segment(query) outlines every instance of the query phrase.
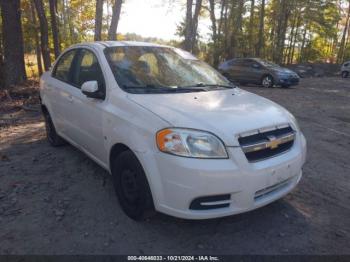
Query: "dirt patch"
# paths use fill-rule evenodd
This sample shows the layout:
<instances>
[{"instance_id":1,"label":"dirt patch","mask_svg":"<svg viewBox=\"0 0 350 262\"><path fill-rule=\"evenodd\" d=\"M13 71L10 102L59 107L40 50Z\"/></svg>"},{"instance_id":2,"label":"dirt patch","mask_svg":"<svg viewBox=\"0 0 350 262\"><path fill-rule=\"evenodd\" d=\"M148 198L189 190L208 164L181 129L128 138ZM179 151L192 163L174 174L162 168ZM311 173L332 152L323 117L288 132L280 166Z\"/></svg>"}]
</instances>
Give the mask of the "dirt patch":
<instances>
[{"instance_id":1,"label":"dirt patch","mask_svg":"<svg viewBox=\"0 0 350 262\"><path fill-rule=\"evenodd\" d=\"M1 120L12 113L15 121L2 124L0 138L0 254L194 254L350 254L350 182L349 178L350 126L348 119L350 112L350 79L330 78L321 79L303 79L299 87L287 89L281 88L265 89L253 86L243 88L271 99L289 109L297 118L308 142L308 158L305 166L303 179L295 190L285 198L265 207L245 214L219 219L200 221L187 221L160 215L149 221L137 223L127 218L117 203L110 177L105 171L72 146L53 148L49 146L45 139L44 126L40 113L21 109L14 114L11 110L11 106L1 111ZM19 96L17 103L21 105L23 98Z\"/></svg>"}]
</instances>

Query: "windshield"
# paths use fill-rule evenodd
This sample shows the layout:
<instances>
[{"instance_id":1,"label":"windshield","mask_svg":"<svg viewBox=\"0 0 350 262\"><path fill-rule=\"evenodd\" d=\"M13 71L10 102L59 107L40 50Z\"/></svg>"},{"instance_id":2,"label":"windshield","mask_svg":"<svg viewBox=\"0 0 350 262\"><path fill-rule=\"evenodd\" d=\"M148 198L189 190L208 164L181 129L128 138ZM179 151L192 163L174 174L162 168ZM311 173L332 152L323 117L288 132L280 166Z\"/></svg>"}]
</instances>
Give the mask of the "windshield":
<instances>
[{"instance_id":1,"label":"windshield","mask_svg":"<svg viewBox=\"0 0 350 262\"><path fill-rule=\"evenodd\" d=\"M159 47L137 46L123 46L121 47L110 47L105 49L105 54L116 80L120 87L128 92L137 93L192 92L216 90L226 88L234 88L232 84L207 64L197 59L187 52L175 48Z\"/></svg>"},{"instance_id":2,"label":"windshield","mask_svg":"<svg viewBox=\"0 0 350 262\"><path fill-rule=\"evenodd\" d=\"M277 67L279 68L280 66L274 63L267 61L259 59L258 58L259 64L260 62L263 66L268 67Z\"/></svg>"}]
</instances>

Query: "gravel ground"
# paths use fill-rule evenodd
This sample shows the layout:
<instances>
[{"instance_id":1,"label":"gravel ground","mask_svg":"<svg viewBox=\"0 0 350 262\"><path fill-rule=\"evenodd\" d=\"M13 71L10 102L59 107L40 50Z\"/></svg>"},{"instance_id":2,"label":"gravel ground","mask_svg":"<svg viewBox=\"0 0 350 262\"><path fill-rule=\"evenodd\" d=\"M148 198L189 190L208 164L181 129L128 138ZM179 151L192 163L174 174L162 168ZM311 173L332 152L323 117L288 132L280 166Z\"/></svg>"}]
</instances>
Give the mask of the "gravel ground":
<instances>
[{"instance_id":1,"label":"gravel ground","mask_svg":"<svg viewBox=\"0 0 350 262\"><path fill-rule=\"evenodd\" d=\"M298 187L286 197L270 205L248 213L219 219L200 221L188 221L173 218L160 214L151 220L139 223L132 221L125 216L117 203L109 174L72 146L51 148L45 139L43 120L38 112L18 106L21 96L15 101L17 106L10 106L2 97L0 114L0 254L204 254L350 254L350 157L350 79L343 80L338 78L302 79L300 86L288 89L279 88L267 89L252 86L243 88L271 99L281 104L291 111L297 118L308 142L308 158L304 168L304 176Z\"/></svg>"}]
</instances>

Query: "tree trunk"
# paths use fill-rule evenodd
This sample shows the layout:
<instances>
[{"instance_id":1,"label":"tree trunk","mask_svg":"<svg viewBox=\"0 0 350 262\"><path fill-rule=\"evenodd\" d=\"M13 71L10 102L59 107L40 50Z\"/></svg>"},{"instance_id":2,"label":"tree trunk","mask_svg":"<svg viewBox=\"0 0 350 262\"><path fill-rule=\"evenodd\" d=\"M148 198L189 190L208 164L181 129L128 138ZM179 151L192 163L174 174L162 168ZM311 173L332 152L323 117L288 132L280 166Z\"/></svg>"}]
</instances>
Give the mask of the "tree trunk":
<instances>
[{"instance_id":1,"label":"tree trunk","mask_svg":"<svg viewBox=\"0 0 350 262\"><path fill-rule=\"evenodd\" d=\"M51 21L51 26L53 39L55 58L57 59L60 54L60 50L59 33L59 29L57 23L57 0L49 0L50 15Z\"/></svg>"},{"instance_id":2,"label":"tree trunk","mask_svg":"<svg viewBox=\"0 0 350 262\"><path fill-rule=\"evenodd\" d=\"M276 41L273 58L274 62L280 64L283 62L284 44L285 44L286 32L288 24L288 20L290 13L290 3L286 0L282 0L279 4L279 11L277 29L276 33L276 37L275 39Z\"/></svg>"},{"instance_id":3,"label":"tree trunk","mask_svg":"<svg viewBox=\"0 0 350 262\"><path fill-rule=\"evenodd\" d=\"M348 31L350 16L350 0L349 3L348 11L347 15L343 32L341 40L338 54L337 59L337 63L341 63L343 61L344 57L345 46L347 31Z\"/></svg>"},{"instance_id":4,"label":"tree trunk","mask_svg":"<svg viewBox=\"0 0 350 262\"><path fill-rule=\"evenodd\" d=\"M222 28L223 22L225 18L225 12L226 4L226 0L221 0L221 4L220 19L219 21L218 30L217 34L220 35L222 31Z\"/></svg>"},{"instance_id":5,"label":"tree trunk","mask_svg":"<svg viewBox=\"0 0 350 262\"><path fill-rule=\"evenodd\" d=\"M215 0L209 0L209 5L210 17L212 25L212 30L213 48L213 64L216 68L219 62L218 51L218 45L217 28L215 12Z\"/></svg>"},{"instance_id":6,"label":"tree trunk","mask_svg":"<svg viewBox=\"0 0 350 262\"><path fill-rule=\"evenodd\" d=\"M69 40L69 45L71 45L77 43L78 40L75 32L72 18L72 13L71 9L67 0L63 0L63 3L65 12L64 20L65 18L65 23L66 27L68 27L69 35L70 36L66 39Z\"/></svg>"},{"instance_id":7,"label":"tree trunk","mask_svg":"<svg viewBox=\"0 0 350 262\"><path fill-rule=\"evenodd\" d=\"M195 7L195 11L193 15L192 21L191 38L191 42L190 40L191 46L191 52L194 53L196 52L196 42L198 25L199 15L201 10L202 4L202 0L197 0L196 3Z\"/></svg>"},{"instance_id":8,"label":"tree trunk","mask_svg":"<svg viewBox=\"0 0 350 262\"><path fill-rule=\"evenodd\" d=\"M303 34L302 42L299 55L298 62L300 63L304 61L304 50L306 41L307 29L308 26L306 24Z\"/></svg>"},{"instance_id":9,"label":"tree trunk","mask_svg":"<svg viewBox=\"0 0 350 262\"><path fill-rule=\"evenodd\" d=\"M69 31L67 17L67 12L66 7L65 0L62 0L62 39L65 44L69 44L70 43L66 40L69 38Z\"/></svg>"},{"instance_id":10,"label":"tree trunk","mask_svg":"<svg viewBox=\"0 0 350 262\"><path fill-rule=\"evenodd\" d=\"M117 32L117 29L119 21L122 5L122 0L115 0L113 7L112 19L111 22L108 34L108 40L116 41Z\"/></svg>"},{"instance_id":11,"label":"tree trunk","mask_svg":"<svg viewBox=\"0 0 350 262\"><path fill-rule=\"evenodd\" d=\"M253 41L254 23L254 16L255 0L251 0L250 20L249 23L249 51L251 56L254 56L254 45Z\"/></svg>"},{"instance_id":12,"label":"tree trunk","mask_svg":"<svg viewBox=\"0 0 350 262\"><path fill-rule=\"evenodd\" d=\"M232 1L231 11L229 21L231 31L230 29L227 45L228 53L228 58L231 58L238 57L240 53L241 49L240 50L242 39L243 41L242 30L243 11L244 5L244 0L234 0L236 1Z\"/></svg>"},{"instance_id":13,"label":"tree trunk","mask_svg":"<svg viewBox=\"0 0 350 262\"><path fill-rule=\"evenodd\" d=\"M256 48L256 56L259 57L261 56L261 52L264 47L264 27L265 9L265 0L262 0L259 21L259 25L258 42Z\"/></svg>"},{"instance_id":14,"label":"tree trunk","mask_svg":"<svg viewBox=\"0 0 350 262\"><path fill-rule=\"evenodd\" d=\"M235 50L236 52L236 37L237 27L235 19L236 19L236 10L237 0L232 0L231 3L229 12L227 20L225 27L225 32L226 36L225 43L225 51L226 59L231 59L235 57L236 55Z\"/></svg>"},{"instance_id":15,"label":"tree trunk","mask_svg":"<svg viewBox=\"0 0 350 262\"><path fill-rule=\"evenodd\" d=\"M294 32L296 30L298 21L299 19L299 14L298 10L297 10L292 23L291 28L289 39L289 43L288 52L286 53L286 57L285 59L286 63L290 63L290 60L293 46L294 38L295 35Z\"/></svg>"},{"instance_id":16,"label":"tree trunk","mask_svg":"<svg viewBox=\"0 0 350 262\"><path fill-rule=\"evenodd\" d=\"M103 12L103 0L96 0L96 5L95 22L95 29L94 40L97 41L101 41L102 26Z\"/></svg>"},{"instance_id":17,"label":"tree trunk","mask_svg":"<svg viewBox=\"0 0 350 262\"><path fill-rule=\"evenodd\" d=\"M187 0L186 10L185 29L185 38L183 46L184 49L190 52L191 50L191 43L192 25L192 8L193 0Z\"/></svg>"},{"instance_id":18,"label":"tree trunk","mask_svg":"<svg viewBox=\"0 0 350 262\"><path fill-rule=\"evenodd\" d=\"M35 5L39 20L40 25L41 39L41 50L43 57L45 71L48 71L51 65L50 51L49 47L48 30L48 25L42 0L33 0Z\"/></svg>"},{"instance_id":19,"label":"tree trunk","mask_svg":"<svg viewBox=\"0 0 350 262\"><path fill-rule=\"evenodd\" d=\"M223 39L223 45L222 50L223 48L225 58L228 58L228 53L227 53L230 36L229 38L229 11L227 0L225 0L224 16L224 20Z\"/></svg>"},{"instance_id":20,"label":"tree trunk","mask_svg":"<svg viewBox=\"0 0 350 262\"><path fill-rule=\"evenodd\" d=\"M33 2L30 3L31 11L31 21L35 30L34 31L35 49L37 60L37 64L39 76L41 76L43 72L42 63L42 62L39 37L37 31L38 33L37 18L36 20L35 7L33 6Z\"/></svg>"},{"instance_id":21,"label":"tree trunk","mask_svg":"<svg viewBox=\"0 0 350 262\"><path fill-rule=\"evenodd\" d=\"M21 17L20 0L1 0L0 5L1 3L2 30L3 41L4 63L4 78L5 86L8 86L20 83L26 80L26 75L24 59L23 36L22 30Z\"/></svg>"},{"instance_id":22,"label":"tree trunk","mask_svg":"<svg viewBox=\"0 0 350 262\"><path fill-rule=\"evenodd\" d=\"M242 31L243 21L244 3L246 1L242 0L239 0L238 3L238 9L236 15L236 24L235 22L236 28L236 34L237 36L235 38L236 53L237 53L244 56L244 57L248 54L244 52L242 44L244 40L243 37Z\"/></svg>"},{"instance_id":23,"label":"tree trunk","mask_svg":"<svg viewBox=\"0 0 350 262\"><path fill-rule=\"evenodd\" d=\"M298 21L296 27L295 33L294 34L293 41L291 49L291 53L289 58L288 61L289 64L292 64L294 60L294 56L297 42L297 38L299 34L299 30L302 22L301 16L302 15L298 14Z\"/></svg>"}]
</instances>

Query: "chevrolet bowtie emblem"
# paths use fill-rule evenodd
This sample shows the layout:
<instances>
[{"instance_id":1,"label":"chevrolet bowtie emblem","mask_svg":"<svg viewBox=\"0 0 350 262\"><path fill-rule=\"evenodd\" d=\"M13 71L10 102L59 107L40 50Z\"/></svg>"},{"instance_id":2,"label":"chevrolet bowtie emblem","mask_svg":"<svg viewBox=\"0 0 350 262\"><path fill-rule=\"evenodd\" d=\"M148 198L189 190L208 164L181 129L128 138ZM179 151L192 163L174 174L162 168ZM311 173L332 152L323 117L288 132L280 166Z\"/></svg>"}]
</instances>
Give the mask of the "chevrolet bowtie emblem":
<instances>
[{"instance_id":1,"label":"chevrolet bowtie emblem","mask_svg":"<svg viewBox=\"0 0 350 262\"><path fill-rule=\"evenodd\" d=\"M269 139L269 144L268 142L266 146L272 149L274 149L278 148L278 147L281 143L280 139L278 139L274 136L270 136L266 137Z\"/></svg>"}]
</instances>

